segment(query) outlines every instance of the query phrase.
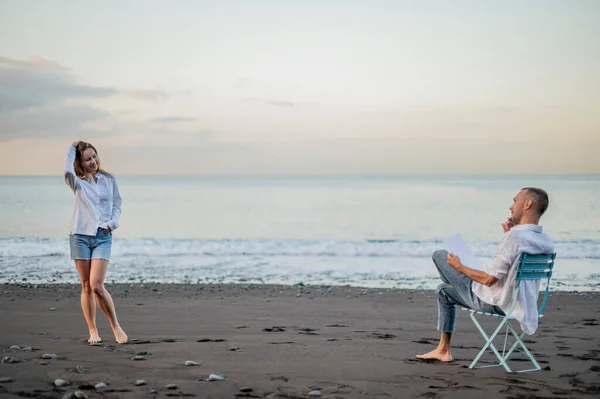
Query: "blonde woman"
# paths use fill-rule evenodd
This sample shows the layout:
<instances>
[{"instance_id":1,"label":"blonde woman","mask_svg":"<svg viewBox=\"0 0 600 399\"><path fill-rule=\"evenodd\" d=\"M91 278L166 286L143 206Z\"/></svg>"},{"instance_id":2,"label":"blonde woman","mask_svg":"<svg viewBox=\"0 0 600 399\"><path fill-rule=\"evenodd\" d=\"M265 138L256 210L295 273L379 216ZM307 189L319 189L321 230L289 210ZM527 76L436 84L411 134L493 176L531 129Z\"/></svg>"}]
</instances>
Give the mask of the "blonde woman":
<instances>
[{"instance_id":1,"label":"blonde woman","mask_svg":"<svg viewBox=\"0 0 600 399\"><path fill-rule=\"evenodd\" d=\"M102 169L98 153L92 144L81 141L74 141L68 150L64 173L65 181L75 194L75 202L70 231L70 252L78 271L82 286L81 305L89 331L89 343L102 342L96 324L96 303L109 320L117 343L126 343L129 339L118 322L112 298L104 286L104 282L110 258L112 242L112 232L118 227L122 201L119 192L116 180L111 174Z\"/></svg>"}]
</instances>

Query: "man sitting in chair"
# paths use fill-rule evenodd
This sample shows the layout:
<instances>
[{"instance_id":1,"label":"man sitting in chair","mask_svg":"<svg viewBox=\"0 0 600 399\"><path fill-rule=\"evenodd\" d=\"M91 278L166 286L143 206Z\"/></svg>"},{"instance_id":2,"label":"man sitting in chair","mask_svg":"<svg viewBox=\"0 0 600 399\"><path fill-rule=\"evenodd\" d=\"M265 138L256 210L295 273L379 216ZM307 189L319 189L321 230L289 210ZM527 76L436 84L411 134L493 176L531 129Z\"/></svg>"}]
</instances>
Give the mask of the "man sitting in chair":
<instances>
[{"instance_id":1,"label":"man sitting in chair","mask_svg":"<svg viewBox=\"0 0 600 399\"><path fill-rule=\"evenodd\" d=\"M435 251L432 258L443 283L437 287L438 318L438 329L441 333L439 345L434 351L416 356L420 359L433 359L445 362L452 361L450 346L451 336L455 329L456 305L460 305L474 310L503 315L510 310L516 290L516 270L520 253L537 254L549 254L554 252L554 244L550 237L543 232L539 220L546 210L549 202L547 193L543 189L527 187L521 190L514 198L510 209L511 217L501 225L505 233L493 256L492 263L483 271L470 268L462 264L459 258L453 254L443 250ZM519 322L524 332L532 335L538 326L537 300L540 286L534 282L526 282L531 284L521 285L516 306L511 316Z\"/></svg>"}]
</instances>

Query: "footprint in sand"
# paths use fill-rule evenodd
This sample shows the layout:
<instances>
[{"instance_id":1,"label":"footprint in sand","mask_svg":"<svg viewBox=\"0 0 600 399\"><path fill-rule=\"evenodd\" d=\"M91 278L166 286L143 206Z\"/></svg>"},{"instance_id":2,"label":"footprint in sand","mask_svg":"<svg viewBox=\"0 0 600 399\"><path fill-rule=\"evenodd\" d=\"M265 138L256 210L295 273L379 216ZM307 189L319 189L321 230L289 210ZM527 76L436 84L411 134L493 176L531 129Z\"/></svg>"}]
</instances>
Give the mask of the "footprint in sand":
<instances>
[{"instance_id":1,"label":"footprint in sand","mask_svg":"<svg viewBox=\"0 0 600 399\"><path fill-rule=\"evenodd\" d=\"M320 334L313 332L318 330L315 329L309 328L301 328L303 329L299 329L299 334L310 335L318 335Z\"/></svg>"},{"instance_id":2,"label":"footprint in sand","mask_svg":"<svg viewBox=\"0 0 600 399\"><path fill-rule=\"evenodd\" d=\"M371 333L369 337L371 338L382 339L386 340L395 338L396 336L392 334L382 333L374 332L376 333Z\"/></svg>"},{"instance_id":3,"label":"footprint in sand","mask_svg":"<svg viewBox=\"0 0 600 399\"><path fill-rule=\"evenodd\" d=\"M269 332L285 332L285 326L274 326L271 328L263 328L262 331Z\"/></svg>"},{"instance_id":4,"label":"footprint in sand","mask_svg":"<svg viewBox=\"0 0 600 399\"><path fill-rule=\"evenodd\" d=\"M288 382L289 380L290 379L282 375L276 374L271 374L267 373L267 376L269 376L272 382L273 381L281 381Z\"/></svg>"},{"instance_id":5,"label":"footprint in sand","mask_svg":"<svg viewBox=\"0 0 600 399\"><path fill-rule=\"evenodd\" d=\"M427 339L420 339L416 341L412 341L413 343L424 344L433 344L435 343Z\"/></svg>"},{"instance_id":6,"label":"footprint in sand","mask_svg":"<svg viewBox=\"0 0 600 399\"><path fill-rule=\"evenodd\" d=\"M319 390L327 394L342 394L346 395L350 394L356 390L356 388L352 386L347 384L343 384L329 381L319 381L317 385L308 387L312 390Z\"/></svg>"}]
</instances>

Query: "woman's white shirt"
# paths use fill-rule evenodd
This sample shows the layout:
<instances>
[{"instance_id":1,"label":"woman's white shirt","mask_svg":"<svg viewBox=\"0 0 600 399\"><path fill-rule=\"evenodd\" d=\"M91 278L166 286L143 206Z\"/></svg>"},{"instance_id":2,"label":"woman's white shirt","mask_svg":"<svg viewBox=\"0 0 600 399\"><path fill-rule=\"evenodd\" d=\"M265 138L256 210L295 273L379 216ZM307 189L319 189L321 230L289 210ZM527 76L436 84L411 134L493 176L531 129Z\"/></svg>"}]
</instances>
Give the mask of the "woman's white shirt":
<instances>
[{"instance_id":1,"label":"woman's white shirt","mask_svg":"<svg viewBox=\"0 0 600 399\"><path fill-rule=\"evenodd\" d=\"M78 234L96 236L98 228L109 228L112 230L118 229L122 202L115 177L105 175L101 173L96 174L97 181L91 176L86 179L82 179L76 176L74 168L74 163L76 155L76 148L70 145L67 155L64 171L65 182L73 191L75 195L75 201L74 210L71 221L70 234Z\"/></svg>"}]
</instances>

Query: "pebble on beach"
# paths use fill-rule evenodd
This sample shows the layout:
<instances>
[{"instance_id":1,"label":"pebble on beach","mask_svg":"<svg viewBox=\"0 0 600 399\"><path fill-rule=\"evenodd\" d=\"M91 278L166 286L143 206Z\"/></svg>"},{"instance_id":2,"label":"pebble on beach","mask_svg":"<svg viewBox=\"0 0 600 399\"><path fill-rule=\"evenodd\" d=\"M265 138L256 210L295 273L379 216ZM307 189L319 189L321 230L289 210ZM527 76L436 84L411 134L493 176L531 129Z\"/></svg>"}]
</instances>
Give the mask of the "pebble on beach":
<instances>
[{"instance_id":1,"label":"pebble on beach","mask_svg":"<svg viewBox=\"0 0 600 399\"><path fill-rule=\"evenodd\" d=\"M233 347L228 347L227 350L229 351L233 351L240 352L245 351L241 348L232 346Z\"/></svg>"},{"instance_id":2,"label":"pebble on beach","mask_svg":"<svg viewBox=\"0 0 600 399\"><path fill-rule=\"evenodd\" d=\"M136 386L141 386L146 385L146 381L144 380L136 380L135 383Z\"/></svg>"},{"instance_id":3,"label":"pebble on beach","mask_svg":"<svg viewBox=\"0 0 600 399\"><path fill-rule=\"evenodd\" d=\"M71 382L68 381L63 379L57 379L54 381L54 385L58 387L66 386L71 385Z\"/></svg>"},{"instance_id":4,"label":"pebble on beach","mask_svg":"<svg viewBox=\"0 0 600 399\"><path fill-rule=\"evenodd\" d=\"M179 387L175 384L168 384L167 386L166 384L166 389L173 390L177 389Z\"/></svg>"},{"instance_id":5,"label":"pebble on beach","mask_svg":"<svg viewBox=\"0 0 600 399\"><path fill-rule=\"evenodd\" d=\"M9 377L0 377L0 383L8 383L13 382L13 379Z\"/></svg>"},{"instance_id":6,"label":"pebble on beach","mask_svg":"<svg viewBox=\"0 0 600 399\"><path fill-rule=\"evenodd\" d=\"M131 360L138 361L142 361L146 360L146 357L144 356L139 355L132 357Z\"/></svg>"},{"instance_id":7,"label":"pebble on beach","mask_svg":"<svg viewBox=\"0 0 600 399\"><path fill-rule=\"evenodd\" d=\"M103 382L102 382L95 384L94 388L97 390L103 389L107 387L107 384Z\"/></svg>"},{"instance_id":8,"label":"pebble on beach","mask_svg":"<svg viewBox=\"0 0 600 399\"><path fill-rule=\"evenodd\" d=\"M75 396L75 392L68 392L62 396L62 399L70 399L77 398L77 396ZM76 392L80 392L83 393L82 391L76 391ZM79 396L82 398L83 398L83 396ZM87 396L84 397L87 398Z\"/></svg>"},{"instance_id":9,"label":"pebble on beach","mask_svg":"<svg viewBox=\"0 0 600 399\"><path fill-rule=\"evenodd\" d=\"M186 365L184 366L198 366L201 364L199 363L194 361L188 360L186 360L184 364Z\"/></svg>"},{"instance_id":10,"label":"pebble on beach","mask_svg":"<svg viewBox=\"0 0 600 399\"><path fill-rule=\"evenodd\" d=\"M226 380L226 377L222 376L223 375L214 374L210 374L207 380L210 381L222 381Z\"/></svg>"}]
</instances>

